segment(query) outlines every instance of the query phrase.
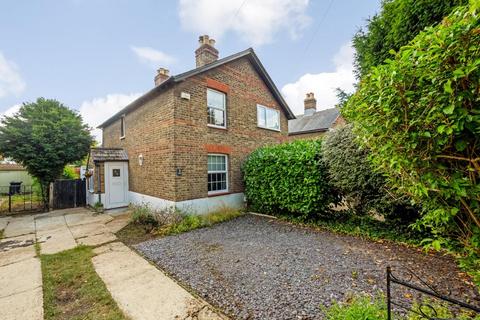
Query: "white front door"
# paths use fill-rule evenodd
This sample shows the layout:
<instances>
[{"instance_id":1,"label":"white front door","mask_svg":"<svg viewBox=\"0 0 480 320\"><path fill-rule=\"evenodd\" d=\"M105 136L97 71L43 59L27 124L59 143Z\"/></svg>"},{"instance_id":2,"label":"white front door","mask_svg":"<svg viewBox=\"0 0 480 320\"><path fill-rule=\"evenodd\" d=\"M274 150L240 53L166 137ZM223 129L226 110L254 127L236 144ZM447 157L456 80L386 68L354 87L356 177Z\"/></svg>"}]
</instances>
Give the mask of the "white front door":
<instances>
[{"instance_id":1,"label":"white front door","mask_svg":"<svg viewBox=\"0 0 480 320\"><path fill-rule=\"evenodd\" d=\"M128 162L105 162L105 208L107 209L128 206Z\"/></svg>"}]
</instances>

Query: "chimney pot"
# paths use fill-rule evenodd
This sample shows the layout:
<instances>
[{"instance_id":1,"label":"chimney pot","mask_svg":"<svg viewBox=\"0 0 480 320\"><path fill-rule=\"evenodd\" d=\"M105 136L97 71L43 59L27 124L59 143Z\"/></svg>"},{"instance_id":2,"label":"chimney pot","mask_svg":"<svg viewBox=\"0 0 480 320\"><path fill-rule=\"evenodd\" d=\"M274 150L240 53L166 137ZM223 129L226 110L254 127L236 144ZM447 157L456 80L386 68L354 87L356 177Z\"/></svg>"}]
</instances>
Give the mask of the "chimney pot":
<instances>
[{"instance_id":1,"label":"chimney pot","mask_svg":"<svg viewBox=\"0 0 480 320\"><path fill-rule=\"evenodd\" d=\"M313 92L311 92L306 94L306 97L304 101L304 115L311 115L315 113L316 111L316 100Z\"/></svg>"},{"instance_id":2,"label":"chimney pot","mask_svg":"<svg viewBox=\"0 0 480 320\"><path fill-rule=\"evenodd\" d=\"M215 40L210 38L208 35L199 36L199 48L195 51L196 65L197 68L213 62L217 60L219 52L215 47Z\"/></svg>"},{"instance_id":3,"label":"chimney pot","mask_svg":"<svg viewBox=\"0 0 480 320\"><path fill-rule=\"evenodd\" d=\"M155 84L155 86L157 86L159 85L169 78L169 70L165 68L159 68L157 71L157 75L156 75L154 80Z\"/></svg>"}]
</instances>

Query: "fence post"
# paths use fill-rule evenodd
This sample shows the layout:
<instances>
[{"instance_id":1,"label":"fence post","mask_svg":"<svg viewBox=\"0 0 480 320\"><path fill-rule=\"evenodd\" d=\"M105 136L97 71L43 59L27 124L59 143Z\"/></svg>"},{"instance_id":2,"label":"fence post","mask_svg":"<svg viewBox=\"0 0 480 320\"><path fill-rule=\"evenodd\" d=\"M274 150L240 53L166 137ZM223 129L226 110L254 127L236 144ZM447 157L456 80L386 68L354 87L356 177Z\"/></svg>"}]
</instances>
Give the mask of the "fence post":
<instances>
[{"instance_id":1,"label":"fence post","mask_svg":"<svg viewBox=\"0 0 480 320\"><path fill-rule=\"evenodd\" d=\"M51 182L49 186L49 209L51 210L55 209L54 207L55 203L54 198L55 196L54 191L55 193L54 182Z\"/></svg>"},{"instance_id":2,"label":"fence post","mask_svg":"<svg viewBox=\"0 0 480 320\"><path fill-rule=\"evenodd\" d=\"M9 207L8 212L11 212L11 194L10 189L8 194L9 198Z\"/></svg>"},{"instance_id":3,"label":"fence post","mask_svg":"<svg viewBox=\"0 0 480 320\"><path fill-rule=\"evenodd\" d=\"M390 266L387 266L387 270L386 268L387 274L387 290L387 320L391 320L391 294L390 290L391 290L390 286L390 282L391 270Z\"/></svg>"}]
</instances>

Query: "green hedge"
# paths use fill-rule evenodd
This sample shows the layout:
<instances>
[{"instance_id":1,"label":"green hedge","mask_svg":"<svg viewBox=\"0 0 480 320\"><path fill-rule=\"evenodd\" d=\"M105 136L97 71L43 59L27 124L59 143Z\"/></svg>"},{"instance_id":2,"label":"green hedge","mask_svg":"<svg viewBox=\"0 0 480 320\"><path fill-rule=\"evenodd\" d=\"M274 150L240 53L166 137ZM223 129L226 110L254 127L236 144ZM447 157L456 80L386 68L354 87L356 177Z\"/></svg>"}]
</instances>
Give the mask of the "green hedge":
<instances>
[{"instance_id":1,"label":"green hedge","mask_svg":"<svg viewBox=\"0 0 480 320\"><path fill-rule=\"evenodd\" d=\"M339 201L328 180L326 167L322 157L320 140L313 141L299 141L273 146L269 146L258 149L249 156L243 167L245 187L245 192L249 206L254 211L276 215L288 214L288 215L305 219L329 213L329 204Z\"/></svg>"},{"instance_id":2,"label":"green hedge","mask_svg":"<svg viewBox=\"0 0 480 320\"><path fill-rule=\"evenodd\" d=\"M355 132L359 137L359 141L370 149L374 165L386 173L392 186L416 200L424 209L419 226L431 228L435 236L428 241L436 249L452 246L451 239L457 239L456 244L471 258L465 261L476 277L476 282L480 283L480 175L480 49L480 23L479 0L471 1L471 7L462 7L444 19L442 23L435 27L428 28L407 45L401 48L389 62L374 68L361 81L357 91L341 112L350 120L354 122Z\"/></svg>"}]
</instances>

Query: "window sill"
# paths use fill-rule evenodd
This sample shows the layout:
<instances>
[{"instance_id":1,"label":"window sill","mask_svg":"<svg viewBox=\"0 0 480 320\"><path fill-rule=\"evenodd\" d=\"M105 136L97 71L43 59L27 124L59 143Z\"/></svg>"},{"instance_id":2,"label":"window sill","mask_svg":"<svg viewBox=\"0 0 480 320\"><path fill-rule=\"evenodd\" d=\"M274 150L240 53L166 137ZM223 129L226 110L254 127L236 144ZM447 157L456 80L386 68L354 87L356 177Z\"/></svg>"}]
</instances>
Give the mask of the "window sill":
<instances>
[{"instance_id":1,"label":"window sill","mask_svg":"<svg viewBox=\"0 0 480 320\"><path fill-rule=\"evenodd\" d=\"M264 127L258 126L257 124L257 128L258 128L271 131L277 132L281 132L281 130L279 129L275 129Z\"/></svg>"},{"instance_id":2,"label":"window sill","mask_svg":"<svg viewBox=\"0 0 480 320\"><path fill-rule=\"evenodd\" d=\"M227 127L225 126L219 126L208 124L207 123L207 127L217 129L227 130Z\"/></svg>"},{"instance_id":3,"label":"window sill","mask_svg":"<svg viewBox=\"0 0 480 320\"><path fill-rule=\"evenodd\" d=\"M214 197L218 196L227 195L231 193L228 191L224 191L226 192L210 193L209 192L208 197Z\"/></svg>"}]
</instances>

